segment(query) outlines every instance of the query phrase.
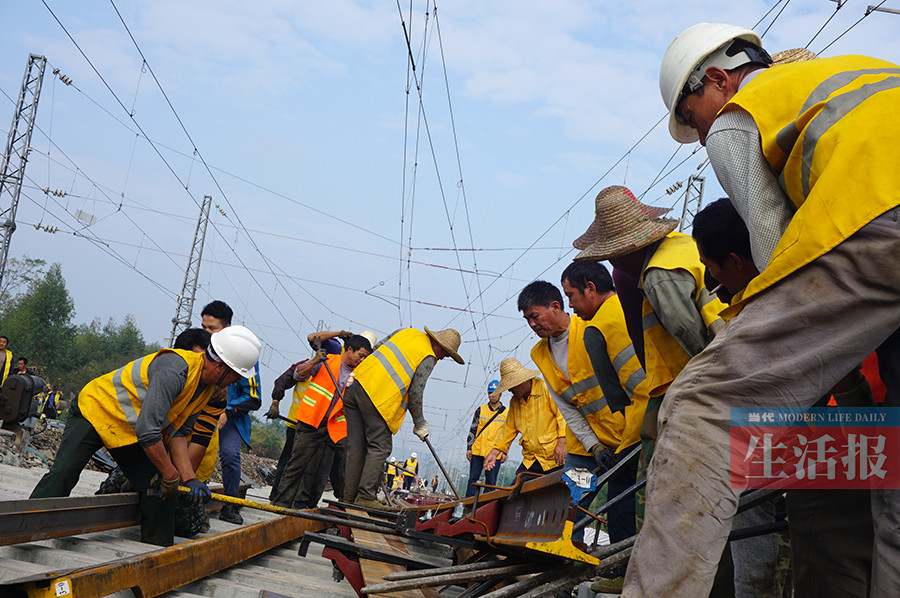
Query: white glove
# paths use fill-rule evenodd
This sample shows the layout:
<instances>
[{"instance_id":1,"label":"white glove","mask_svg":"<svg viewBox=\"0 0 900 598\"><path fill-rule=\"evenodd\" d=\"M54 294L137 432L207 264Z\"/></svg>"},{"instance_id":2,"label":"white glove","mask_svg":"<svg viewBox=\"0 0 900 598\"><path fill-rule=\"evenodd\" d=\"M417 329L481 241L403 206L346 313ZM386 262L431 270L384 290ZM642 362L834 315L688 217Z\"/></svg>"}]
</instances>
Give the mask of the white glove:
<instances>
[{"instance_id":1,"label":"white glove","mask_svg":"<svg viewBox=\"0 0 900 598\"><path fill-rule=\"evenodd\" d=\"M422 424L414 427L413 432L420 440L424 442L426 438L429 434L429 425L427 421L423 421Z\"/></svg>"}]
</instances>

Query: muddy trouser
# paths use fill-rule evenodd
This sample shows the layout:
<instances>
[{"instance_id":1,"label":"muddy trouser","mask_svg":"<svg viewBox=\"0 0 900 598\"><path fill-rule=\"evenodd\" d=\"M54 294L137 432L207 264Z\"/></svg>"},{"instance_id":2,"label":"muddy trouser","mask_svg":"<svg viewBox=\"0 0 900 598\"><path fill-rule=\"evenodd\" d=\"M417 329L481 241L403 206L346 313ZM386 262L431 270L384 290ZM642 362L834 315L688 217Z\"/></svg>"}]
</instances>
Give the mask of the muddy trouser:
<instances>
[{"instance_id":1,"label":"muddy trouser","mask_svg":"<svg viewBox=\"0 0 900 598\"><path fill-rule=\"evenodd\" d=\"M295 427L286 426L285 441L283 448L278 460L276 468L275 476L269 498L269 502L274 502L277 495L279 484L285 468L290 459L292 451L295 434Z\"/></svg>"},{"instance_id":2,"label":"muddy trouser","mask_svg":"<svg viewBox=\"0 0 900 598\"><path fill-rule=\"evenodd\" d=\"M648 474L646 513L643 529L636 542L626 577L625 597L695 597L707 594L736 510L739 492L731 487L729 465L729 419L731 407L810 407L872 351L877 349L880 363L897 364L898 342L884 342L900 328L900 210L895 208L878 217L837 247L754 297L711 343L686 366L669 389L659 415L660 432ZM876 492L874 516L875 535L872 596L900 596L900 549L897 524L900 514L900 491ZM887 406L900 406L897 372L888 370L883 377L888 387Z\"/></svg>"},{"instance_id":3,"label":"muddy trouser","mask_svg":"<svg viewBox=\"0 0 900 598\"><path fill-rule=\"evenodd\" d=\"M333 493L338 499L342 499L344 487L344 475L346 463L346 454L347 440L346 436L335 444L329 436L322 447L321 455L318 461L318 467L314 470L308 469L300 485L300 489L294 500L295 504L300 508L315 508L321 500L326 485L329 479L331 480Z\"/></svg>"},{"instance_id":4,"label":"muddy trouser","mask_svg":"<svg viewBox=\"0 0 900 598\"><path fill-rule=\"evenodd\" d=\"M317 471L323 447L328 435L326 422L323 418L320 426L316 428L305 423L297 421L291 456L282 474L273 502L277 505L292 508L299 493L305 474L309 470Z\"/></svg>"},{"instance_id":5,"label":"muddy trouser","mask_svg":"<svg viewBox=\"0 0 900 598\"><path fill-rule=\"evenodd\" d=\"M93 454L104 445L92 424L80 414L76 399L70 404L69 417L53 465L37 484L29 498L68 497L77 483L81 473ZM151 478L158 472L141 447L137 443L108 450L139 494L139 509L141 517L141 542L165 546L172 546L174 539L175 513L175 497L165 500L147 495Z\"/></svg>"},{"instance_id":6,"label":"muddy trouser","mask_svg":"<svg viewBox=\"0 0 900 598\"><path fill-rule=\"evenodd\" d=\"M734 569L734 595L738 598L780 598L782 594L778 568L778 556L779 534L771 533L730 542ZM733 522L735 529L747 528L775 522L775 504L771 501L767 501L736 515Z\"/></svg>"},{"instance_id":7,"label":"muddy trouser","mask_svg":"<svg viewBox=\"0 0 900 598\"><path fill-rule=\"evenodd\" d=\"M392 434L387 424L367 394L357 380L344 391L344 404L348 433L348 443L345 474L344 502L352 502L358 497L376 501L378 487L383 475L384 464L392 451Z\"/></svg>"}]
</instances>

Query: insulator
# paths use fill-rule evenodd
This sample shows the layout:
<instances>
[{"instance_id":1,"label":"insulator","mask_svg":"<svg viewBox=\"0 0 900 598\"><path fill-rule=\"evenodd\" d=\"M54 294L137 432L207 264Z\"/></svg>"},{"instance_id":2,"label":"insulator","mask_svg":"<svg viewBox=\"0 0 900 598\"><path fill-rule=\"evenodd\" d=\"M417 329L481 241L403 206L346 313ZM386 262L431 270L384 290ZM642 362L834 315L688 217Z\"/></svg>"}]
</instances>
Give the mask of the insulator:
<instances>
[{"instance_id":1,"label":"insulator","mask_svg":"<svg viewBox=\"0 0 900 598\"><path fill-rule=\"evenodd\" d=\"M677 182L666 189L666 193L669 195L673 195L672 194L683 186L683 181L679 181Z\"/></svg>"}]
</instances>

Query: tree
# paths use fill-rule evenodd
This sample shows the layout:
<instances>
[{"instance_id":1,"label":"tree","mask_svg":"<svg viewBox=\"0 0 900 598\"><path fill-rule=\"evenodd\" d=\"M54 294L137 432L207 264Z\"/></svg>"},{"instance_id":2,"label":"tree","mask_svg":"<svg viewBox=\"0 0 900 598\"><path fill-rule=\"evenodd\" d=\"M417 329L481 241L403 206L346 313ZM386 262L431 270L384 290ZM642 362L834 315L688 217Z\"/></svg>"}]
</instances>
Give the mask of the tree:
<instances>
[{"instance_id":1,"label":"tree","mask_svg":"<svg viewBox=\"0 0 900 598\"><path fill-rule=\"evenodd\" d=\"M7 260L7 264L0 286L0 313L4 313L7 309L11 307L20 294L33 282L43 279L47 271L46 260L24 256L20 258L11 258Z\"/></svg>"}]
</instances>

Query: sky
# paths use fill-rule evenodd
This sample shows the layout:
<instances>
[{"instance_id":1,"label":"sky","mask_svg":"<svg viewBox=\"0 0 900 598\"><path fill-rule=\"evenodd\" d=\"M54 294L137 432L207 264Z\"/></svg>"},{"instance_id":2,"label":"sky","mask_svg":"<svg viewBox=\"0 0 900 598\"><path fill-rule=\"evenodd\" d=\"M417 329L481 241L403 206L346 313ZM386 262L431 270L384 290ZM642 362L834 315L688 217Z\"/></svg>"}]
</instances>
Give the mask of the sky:
<instances>
[{"instance_id":1,"label":"sky","mask_svg":"<svg viewBox=\"0 0 900 598\"><path fill-rule=\"evenodd\" d=\"M133 317L148 342L167 343L204 194L213 197L193 314L195 326L203 304L224 299L263 342L261 371L265 402L275 376L309 354L305 335L318 329L373 330L379 338L402 326L459 329L465 367L446 359L435 368L424 398L433 442L446 464L462 465L468 425L502 359L513 356L530 366L529 350L536 341L515 307L517 292L534 278L555 282L574 254L571 243L593 220L593 199L603 187L623 183L649 204L671 207L679 217L685 188L668 196L665 189L694 175L705 176L704 202L722 196L711 169L702 167L704 148L678 145L667 133L657 79L662 54L675 35L697 22L723 22L757 29L770 51L806 46L822 55L865 54L900 63L900 16L878 11L864 18L868 2L823 0L587 2L582 0L409 3L338 0L319 2L271 1L1 0L0 133L7 135L29 53L46 56L47 64L10 254L59 263L76 307L76 323ZM407 420L393 442L397 459L415 449L429 474L435 470ZM34 225L58 227L52 234ZM53 69L72 80L64 84Z\"/></svg>"}]
</instances>

